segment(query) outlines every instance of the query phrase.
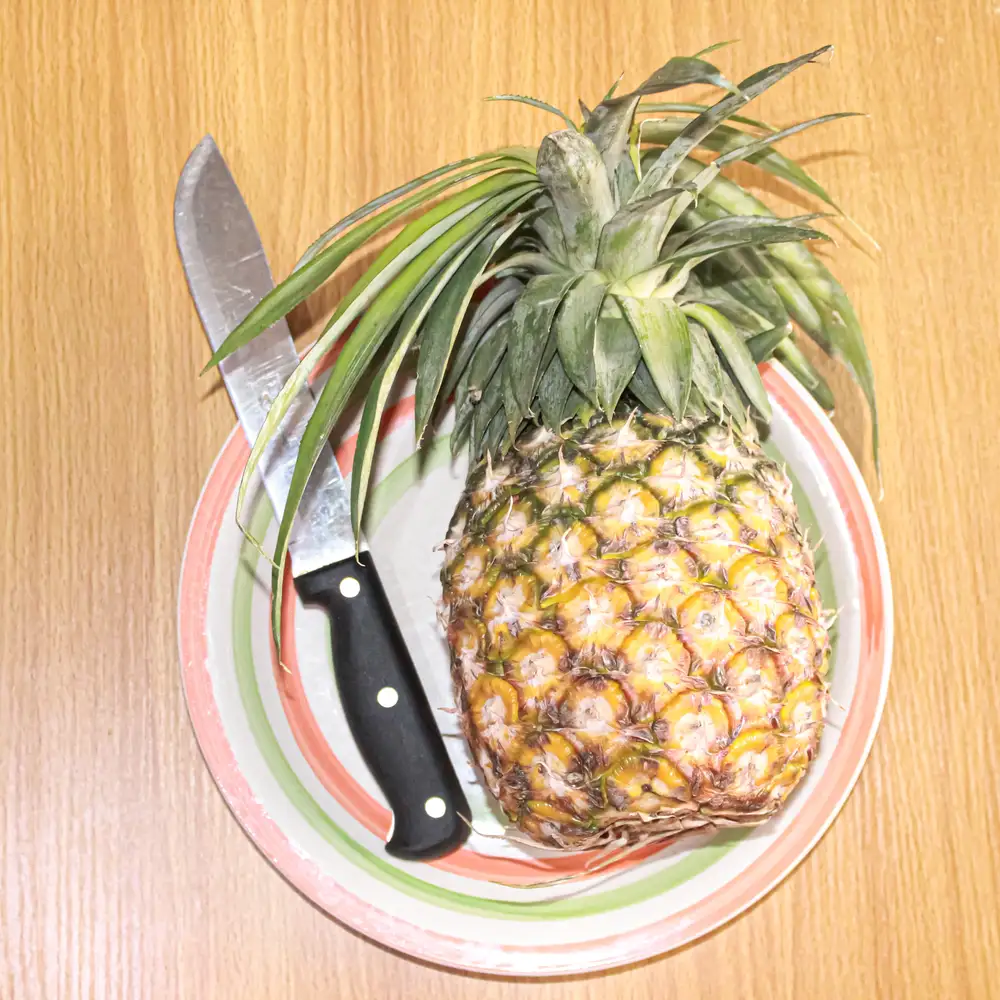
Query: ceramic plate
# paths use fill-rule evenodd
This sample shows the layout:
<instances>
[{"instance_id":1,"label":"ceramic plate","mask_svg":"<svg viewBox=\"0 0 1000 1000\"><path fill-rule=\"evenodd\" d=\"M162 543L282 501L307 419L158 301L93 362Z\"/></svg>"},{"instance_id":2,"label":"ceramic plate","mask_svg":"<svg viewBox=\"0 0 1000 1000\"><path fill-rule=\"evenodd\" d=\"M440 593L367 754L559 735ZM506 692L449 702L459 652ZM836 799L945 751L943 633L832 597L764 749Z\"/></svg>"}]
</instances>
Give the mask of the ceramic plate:
<instances>
[{"instance_id":1,"label":"ceramic plate","mask_svg":"<svg viewBox=\"0 0 1000 1000\"><path fill-rule=\"evenodd\" d=\"M464 479L465 461L451 463L447 427L421 458L413 454L412 396L402 395L385 417L366 531L383 580L460 775L467 782L475 829L465 847L434 864L396 861L382 850L392 817L349 736L335 688L326 616L297 602L290 578L286 581L285 666L277 666L269 639L269 567L235 526L235 491L248 451L243 434L234 429L209 475L191 525L181 576L179 622L183 684L193 725L206 761L229 807L260 850L292 884L338 920L394 950L457 969L538 977L604 969L659 955L705 934L745 910L792 871L832 823L860 773L879 722L888 684L892 638L891 590L884 546L870 498L854 462L828 419L780 366L767 366L763 374L775 408L768 450L787 464L810 537L824 540L816 561L824 606L840 608L831 671L833 703L817 760L778 818L759 828L696 834L631 855L613 867L588 873L594 857L533 851L498 838L503 828L473 772L456 724L446 650L435 618L441 541ZM256 486L250 523L256 536L272 542L276 526L262 490ZM350 431L341 436L337 460L350 470L355 441Z\"/></svg>"}]
</instances>

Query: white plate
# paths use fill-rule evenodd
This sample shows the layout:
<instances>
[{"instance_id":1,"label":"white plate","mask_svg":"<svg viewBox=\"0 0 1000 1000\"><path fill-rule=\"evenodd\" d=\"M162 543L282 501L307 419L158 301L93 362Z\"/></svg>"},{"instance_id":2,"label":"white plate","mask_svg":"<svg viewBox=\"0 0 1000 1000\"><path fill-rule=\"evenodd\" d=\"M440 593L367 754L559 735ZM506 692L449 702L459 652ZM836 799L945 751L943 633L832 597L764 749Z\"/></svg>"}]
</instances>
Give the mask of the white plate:
<instances>
[{"instance_id":1,"label":"white plate","mask_svg":"<svg viewBox=\"0 0 1000 1000\"><path fill-rule=\"evenodd\" d=\"M784 878L817 842L845 801L868 754L881 714L888 682L892 640L892 599L886 557L875 513L860 474L833 426L792 378L776 365L762 369L775 411L768 448L788 464L803 520L825 541L816 563L824 605L840 608L831 674L834 705L817 760L781 815L760 828L693 835L632 857L611 869L587 876L584 858L533 851L490 836L501 828L458 738L446 740L460 776L467 780L476 831L462 849L434 864L398 861L386 855L382 847L391 818L347 731L333 679L327 621L321 612L302 607L288 578L285 671L274 662L269 629L269 568L235 526L235 488L248 452L242 433L234 430L210 473L191 526L181 578L179 624L183 681L191 718L207 764L234 814L260 849L290 882L334 917L391 948L440 964L480 972L538 976L598 970L644 959L687 943L737 915ZM413 453L412 397L403 397L386 416L371 495L368 535L380 573L433 706L454 707L447 655L434 615L441 555L436 551L464 481L464 463L451 464L446 431L421 462ZM260 489L252 504L254 532L271 542L275 526ZM354 440L348 432L337 451L341 466L350 469ZM532 889L525 885L575 873L582 878ZM440 712L442 731L457 734L454 715Z\"/></svg>"}]
</instances>

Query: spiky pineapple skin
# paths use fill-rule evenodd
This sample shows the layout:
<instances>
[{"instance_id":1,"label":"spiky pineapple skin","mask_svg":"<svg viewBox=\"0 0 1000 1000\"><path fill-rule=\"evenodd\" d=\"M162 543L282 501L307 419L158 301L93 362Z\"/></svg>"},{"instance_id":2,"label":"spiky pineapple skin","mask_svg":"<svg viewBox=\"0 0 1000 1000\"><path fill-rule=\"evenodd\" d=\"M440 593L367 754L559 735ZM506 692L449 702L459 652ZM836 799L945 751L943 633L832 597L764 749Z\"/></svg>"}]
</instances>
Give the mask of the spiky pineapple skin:
<instances>
[{"instance_id":1,"label":"spiky pineapple skin","mask_svg":"<svg viewBox=\"0 0 1000 1000\"><path fill-rule=\"evenodd\" d=\"M566 850L668 835L709 825L755 824L772 815L803 776L818 746L827 699L825 676L830 649L813 566L786 476L761 450L753 434L705 422L634 413L574 426L560 436L541 429L526 433L502 460L472 469L445 544L442 611L464 732L485 782L512 822L537 842Z\"/></svg>"}]
</instances>

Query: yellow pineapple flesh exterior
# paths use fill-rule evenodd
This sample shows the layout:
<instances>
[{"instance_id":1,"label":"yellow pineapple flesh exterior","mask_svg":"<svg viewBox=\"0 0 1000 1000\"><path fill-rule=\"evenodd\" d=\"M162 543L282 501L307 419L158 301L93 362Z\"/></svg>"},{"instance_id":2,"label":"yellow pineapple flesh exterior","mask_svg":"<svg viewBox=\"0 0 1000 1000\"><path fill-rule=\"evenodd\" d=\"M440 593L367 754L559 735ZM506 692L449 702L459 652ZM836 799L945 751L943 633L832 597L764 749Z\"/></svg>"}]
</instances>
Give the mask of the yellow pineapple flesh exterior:
<instances>
[{"instance_id":1,"label":"yellow pineapple flesh exterior","mask_svg":"<svg viewBox=\"0 0 1000 1000\"><path fill-rule=\"evenodd\" d=\"M475 761L510 821L537 842L564 849L637 841L710 825L757 824L773 814L801 780L816 752L826 707L829 642L809 551L784 472L764 455L753 435L717 424L634 413L575 426L560 436L540 428L523 435L509 454L472 471L449 533L443 577L443 609L463 725Z\"/></svg>"}]
</instances>

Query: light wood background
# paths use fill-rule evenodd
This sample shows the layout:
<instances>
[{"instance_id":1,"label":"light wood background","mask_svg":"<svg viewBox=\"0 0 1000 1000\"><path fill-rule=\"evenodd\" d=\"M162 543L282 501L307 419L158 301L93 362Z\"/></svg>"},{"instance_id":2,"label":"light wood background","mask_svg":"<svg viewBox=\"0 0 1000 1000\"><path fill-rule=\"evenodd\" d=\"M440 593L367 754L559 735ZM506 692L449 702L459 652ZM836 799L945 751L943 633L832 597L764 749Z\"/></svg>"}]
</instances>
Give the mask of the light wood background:
<instances>
[{"instance_id":1,"label":"light wood background","mask_svg":"<svg viewBox=\"0 0 1000 1000\"><path fill-rule=\"evenodd\" d=\"M1000 313L996 281L1000 223L1000 8L991 0L782 0L778 2L404 2L9 0L0 5L0 538L0 997L6 1000L73 998L664 997L983 997L1000 995L996 609L1000 596L1000 447L995 416L1000 380ZM735 76L830 41L839 47L832 66L806 69L761 101L760 112L779 122L847 107L872 113L791 143L885 248L876 258L841 237L835 265L861 311L877 376L884 423L885 498L879 509L893 565L898 643L888 709L869 764L840 818L811 856L780 888L735 923L677 954L608 976L539 984L477 979L418 965L369 944L313 909L265 864L227 812L200 759L179 692L175 631L176 580L188 519L208 467L234 420L225 395L195 376L207 354L174 248L171 213L175 180L189 150L207 130L216 135L252 205L277 272L284 272L315 233L368 196L439 163L494 144L537 140L552 121L532 110L480 103L482 95L517 90L572 108L578 95L593 103L622 69L634 79L670 56L735 36L744 42L718 58ZM850 385L839 379L841 428L857 455L865 448L865 418Z\"/></svg>"}]
</instances>

